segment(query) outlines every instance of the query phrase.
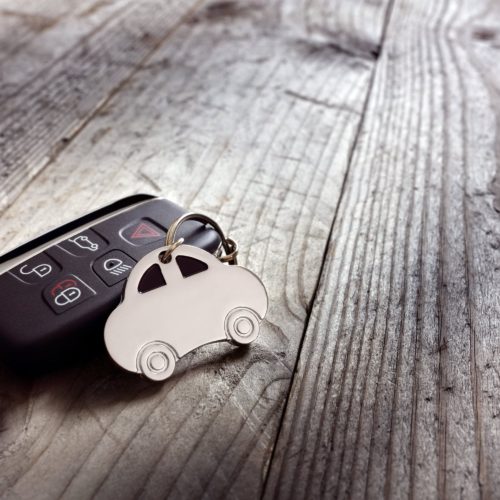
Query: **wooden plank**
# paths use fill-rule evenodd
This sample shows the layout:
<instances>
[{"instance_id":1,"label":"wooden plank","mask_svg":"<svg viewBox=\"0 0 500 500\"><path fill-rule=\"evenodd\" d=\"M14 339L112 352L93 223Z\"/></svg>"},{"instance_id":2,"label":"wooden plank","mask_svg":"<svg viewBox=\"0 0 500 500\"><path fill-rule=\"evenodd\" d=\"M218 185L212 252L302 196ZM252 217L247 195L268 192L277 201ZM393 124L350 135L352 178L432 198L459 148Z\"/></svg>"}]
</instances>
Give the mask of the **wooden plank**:
<instances>
[{"instance_id":1,"label":"wooden plank","mask_svg":"<svg viewBox=\"0 0 500 500\"><path fill-rule=\"evenodd\" d=\"M0 62L17 53L28 43L42 33L54 26L76 8L77 1L69 0L65 2L61 2L57 0L41 0L35 1L31 0L23 1L22 3L11 0L4 0L0 2Z\"/></svg>"},{"instance_id":2,"label":"wooden plank","mask_svg":"<svg viewBox=\"0 0 500 500\"><path fill-rule=\"evenodd\" d=\"M498 27L500 10L487 2L412 1L402 0L396 2L376 74L374 88L331 238L321 283L298 363L266 489L266 498L496 498L500 489L499 409L500 393L498 280L500 219L493 207L493 194L490 187L498 160L498 121L500 117L500 83L493 61L498 59Z\"/></svg>"},{"instance_id":3,"label":"wooden plank","mask_svg":"<svg viewBox=\"0 0 500 500\"><path fill-rule=\"evenodd\" d=\"M2 83L0 90L0 108L11 99L31 84L38 78L43 79L42 71L47 71L57 62L61 61L70 54L73 56L77 46L85 43L100 30L104 30L109 22L124 9L129 2L125 0L104 1L100 0L81 0L77 2L64 2L65 10L59 14L50 9L51 5L46 5L42 13L22 12L12 9L0 9L0 33L4 34L3 41L16 44L16 50L8 50L0 44L0 79ZM15 33L5 33L3 24L4 20L8 22L14 20L30 28L29 39L25 40L17 34L19 27L15 25ZM57 2L58 7L62 4Z\"/></svg>"},{"instance_id":4,"label":"wooden plank","mask_svg":"<svg viewBox=\"0 0 500 500\"><path fill-rule=\"evenodd\" d=\"M111 21L105 24L105 29L97 29L88 40L66 53L64 57L15 95L4 102L0 110L0 170L3 180L0 193L0 207L5 207L18 195L23 186L51 161L54 157L88 121L96 110L130 77L155 49L191 12L201 0L184 0L180 2L163 2L159 0L146 0L139 3L131 3L129 7L115 13ZM102 9L100 13L105 19L109 9Z\"/></svg>"},{"instance_id":5,"label":"wooden plank","mask_svg":"<svg viewBox=\"0 0 500 500\"><path fill-rule=\"evenodd\" d=\"M262 276L269 290L271 307L259 342L247 350L207 346L181 362L179 374L165 385L153 385L115 369L105 354L65 372L24 383L4 372L0 378L3 402L0 462L0 490L23 497L33 496L33 484L44 484L37 497L167 497L183 498L210 497L253 498L262 491L262 484L318 276L321 262L373 73L385 15L385 5L368 2L305 2L258 1L247 5L230 2L211 3L177 31L140 72L117 94L3 215L2 248L10 247L41 229L123 195L138 191L158 192L186 206L213 215L241 243L241 261Z\"/></svg>"}]
</instances>

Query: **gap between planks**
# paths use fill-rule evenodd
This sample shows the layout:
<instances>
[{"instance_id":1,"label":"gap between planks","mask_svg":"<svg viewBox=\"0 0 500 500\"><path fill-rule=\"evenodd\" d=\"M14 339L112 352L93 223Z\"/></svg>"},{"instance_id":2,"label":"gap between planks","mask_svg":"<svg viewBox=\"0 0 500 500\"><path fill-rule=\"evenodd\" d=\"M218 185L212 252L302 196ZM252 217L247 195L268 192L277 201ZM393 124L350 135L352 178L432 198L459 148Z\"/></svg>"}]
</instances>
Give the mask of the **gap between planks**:
<instances>
[{"instance_id":1,"label":"gap between planks","mask_svg":"<svg viewBox=\"0 0 500 500\"><path fill-rule=\"evenodd\" d=\"M397 0L389 0L384 20L379 50L373 66L366 96L362 107L361 116L349 153L346 172L341 187L339 197L328 234L325 247L323 253L317 279L308 309L304 325L303 332L299 345L293 370L289 383L287 394L280 419L264 481L261 498L266 498L268 483L271 471L271 466L274 460L277 446L283 426L284 421L289 405L292 387L297 373L297 369L301 356L307 331L309 327L312 312L324 273L334 228L342 201L345 193L345 189L353 159L363 126L366 113L373 89L377 68L379 56L383 52L388 28L394 8L394 2Z\"/></svg>"}]
</instances>

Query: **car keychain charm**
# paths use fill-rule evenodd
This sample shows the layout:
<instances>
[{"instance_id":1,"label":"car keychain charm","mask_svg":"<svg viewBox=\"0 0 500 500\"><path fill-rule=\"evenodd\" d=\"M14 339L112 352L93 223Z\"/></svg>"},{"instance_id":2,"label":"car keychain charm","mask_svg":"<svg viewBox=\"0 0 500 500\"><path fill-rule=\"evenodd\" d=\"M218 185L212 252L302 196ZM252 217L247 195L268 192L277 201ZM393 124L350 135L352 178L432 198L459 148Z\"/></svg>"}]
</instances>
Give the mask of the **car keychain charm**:
<instances>
[{"instance_id":1,"label":"car keychain charm","mask_svg":"<svg viewBox=\"0 0 500 500\"><path fill-rule=\"evenodd\" d=\"M152 380L164 380L171 376L179 359L196 348L209 343L227 341L237 345L244 345L252 342L259 336L260 324L267 311L268 299L264 285L256 275L247 269L237 265L237 246L234 240L226 237L217 223L208 217L200 214L189 213L180 217L172 224L167 232L165 246L157 249L144 256L134 267L127 280L121 302L108 318L104 332L105 344L110 355L117 364L129 371L140 373ZM221 237L221 246L216 256L200 248L184 244L182 239L175 240L177 229L188 220L195 220L212 226Z\"/></svg>"}]
</instances>

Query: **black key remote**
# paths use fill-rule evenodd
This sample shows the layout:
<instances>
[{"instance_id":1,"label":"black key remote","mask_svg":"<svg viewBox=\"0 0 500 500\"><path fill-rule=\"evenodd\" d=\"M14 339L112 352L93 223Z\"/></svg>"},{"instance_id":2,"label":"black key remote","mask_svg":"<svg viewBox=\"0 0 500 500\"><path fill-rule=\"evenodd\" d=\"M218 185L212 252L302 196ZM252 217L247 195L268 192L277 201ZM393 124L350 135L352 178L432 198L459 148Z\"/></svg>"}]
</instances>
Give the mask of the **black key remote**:
<instances>
[{"instance_id":1,"label":"black key remote","mask_svg":"<svg viewBox=\"0 0 500 500\"><path fill-rule=\"evenodd\" d=\"M125 280L136 262L147 253L164 245L166 233L170 224L186 211L165 199L147 195L135 195L121 200L62 226L19 247L0 257L0 352L3 358L15 368L22 370L50 367L62 361L68 361L101 340L105 320L119 302ZM184 238L186 243L201 247L210 252L215 252L221 242L215 231L195 221L183 224L178 236Z\"/></svg>"}]
</instances>

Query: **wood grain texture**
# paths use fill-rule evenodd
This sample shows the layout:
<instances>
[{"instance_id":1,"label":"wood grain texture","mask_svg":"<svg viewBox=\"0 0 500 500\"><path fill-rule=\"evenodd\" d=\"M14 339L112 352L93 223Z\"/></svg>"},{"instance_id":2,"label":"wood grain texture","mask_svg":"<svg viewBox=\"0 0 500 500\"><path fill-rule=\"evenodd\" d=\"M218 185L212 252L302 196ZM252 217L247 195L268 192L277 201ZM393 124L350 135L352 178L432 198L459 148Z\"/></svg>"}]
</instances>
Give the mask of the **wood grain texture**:
<instances>
[{"instance_id":1,"label":"wood grain texture","mask_svg":"<svg viewBox=\"0 0 500 500\"><path fill-rule=\"evenodd\" d=\"M59 31L46 32L40 44L35 41L26 61L21 58L4 62L8 74L4 94L0 94L0 146L2 153L0 160L0 171L3 180L0 195L0 206L5 207L10 203L30 179L34 177L78 132L111 95L118 90L185 18L197 4L197 0L186 0L174 2L164 2L156 0L145 0L141 2L127 2L116 0L112 6L96 10L87 10L87 15L62 25ZM53 54L43 72L32 60L39 58L45 43L50 43ZM28 79L13 95L8 81L19 86L16 70ZM91 36L80 36L80 42L72 46L78 38L78 29ZM63 38L69 43L69 47L59 47ZM97 12L97 17L92 17L92 11Z\"/></svg>"},{"instance_id":2,"label":"wood grain texture","mask_svg":"<svg viewBox=\"0 0 500 500\"><path fill-rule=\"evenodd\" d=\"M0 63L17 54L23 52L28 43L34 40L42 33L50 29L59 22L72 14L77 6L77 2L73 0L62 2L55 0L26 0L21 3L8 0L0 2Z\"/></svg>"},{"instance_id":3,"label":"wood grain texture","mask_svg":"<svg viewBox=\"0 0 500 500\"><path fill-rule=\"evenodd\" d=\"M23 90L31 86L37 88L44 79L44 73L50 72L51 68L66 57L73 57L80 46L86 43L101 30L105 29L115 15L119 15L126 5L126 0L120 1L85 0L62 2L50 0L57 5L40 5L36 3L26 13L26 5L23 3L23 11L0 10L0 80L2 84L0 88L0 105L7 104L9 100L21 94ZM30 31L26 41L19 36L17 26L14 33L9 33L1 23L16 21ZM8 50L3 44L16 44L16 50ZM29 98L29 93L24 93L24 98ZM59 12L53 7L59 7ZM36 79L38 85L33 85ZM63 4L65 9L60 9Z\"/></svg>"},{"instance_id":4,"label":"wood grain texture","mask_svg":"<svg viewBox=\"0 0 500 500\"><path fill-rule=\"evenodd\" d=\"M267 484L266 498L499 498L500 379L500 318L498 286L500 221L491 186L499 160L498 120L500 116L499 81L494 61L498 60L500 8L492 2L422 1L396 1L377 68L374 86L331 238L322 279L303 344Z\"/></svg>"},{"instance_id":5,"label":"wood grain texture","mask_svg":"<svg viewBox=\"0 0 500 500\"><path fill-rule=\"evenodd\" d=\"M208 346L182 360L178 374L166 384L153 385L115 369L104 353L87 363L34 380L22 380L2 368L0 375L0 491L8 498L198 498L254 498L261 493L290 381L322 264L325 249L372 80L387 11L387 2L260 1L248 2L219 2L200 5L113 96L79 127L73 141L66 144L2 215L1 247L6 249L44 229L131 192L151 191L215 217L241 244L241 262L260 274L268 287L271 305L261 338L250 350ZM83 58L88 74L102 71L103 82L121 72L121 66L90 50ZM69 107L51 111L51 120L61 119L63 110L77 106L79 97L69 90L60 70L43 77L64 95ZM120 34L109 25L98 35L113 47L113 55L130 71L128 58ZM164 21L150 2L141 23L163 31ZM29 172L37 159L29 155L30 133L18 144ZM92 103L112 87L88 86L86 91ZM58 125L45 139L53 146L63 125ZM7 187L17 183L21 174L9 175ZM33 123L44 124L41 110ZM102 47L92 36L89 45Z\"/></svg>"}]
</instances>

